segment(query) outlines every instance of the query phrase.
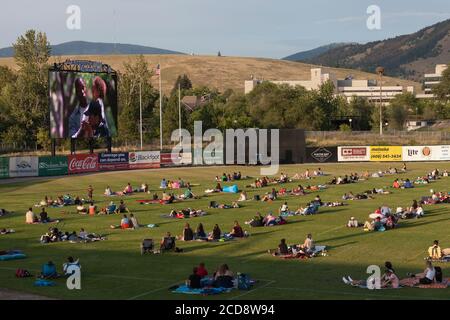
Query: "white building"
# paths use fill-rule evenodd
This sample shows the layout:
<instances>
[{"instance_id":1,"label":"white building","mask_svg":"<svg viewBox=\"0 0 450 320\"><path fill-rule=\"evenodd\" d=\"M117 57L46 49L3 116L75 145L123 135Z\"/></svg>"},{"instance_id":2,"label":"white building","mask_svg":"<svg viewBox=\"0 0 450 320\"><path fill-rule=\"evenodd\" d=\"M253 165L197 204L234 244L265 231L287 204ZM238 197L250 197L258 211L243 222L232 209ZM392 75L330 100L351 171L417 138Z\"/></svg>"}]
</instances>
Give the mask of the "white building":
<instances>
[{"instance_id":1,"label":"white building","mask_svg":"<svg viewBox=\"0 0 450 320\"><path fill-rule=\"evenodd\" d=\"M379 102L381 97L384 105L387 105L395 96L404 92L409 92L414 93L414 86L409 86L405 88L401 86L382 86L381 89L376 80L356 80L352 79L338 80L331 73L322 73L322 68L311 68L311 79L307 80L291 81L293 80L281 81L270 81L276 84L287 84L293 86L299 85L304 87L308 90L314 90L319 89L322 84L329 80L333 82L336 94L344 96L349 101L355 96L365 98L372 102ZM248 81L245 81L245 92L246 94L252 91L263 80L252 80Z\"/></svg>"},{"instance_id":2,"label":"white building","mask_svg":"<svg viewBox=\"0 0 450 320\"><path fill-rule=\"evenodd\" d=\"M449 67L445 64L439 64L435 66L435 72L430 74L425 74L423 83L424 87L424 94L419 94L418 93L417 98L433 98L436 96L432 93L432 89L435 85L439 84L442 79L442 75L445 70Z\"/></svg>"}]
</instances>

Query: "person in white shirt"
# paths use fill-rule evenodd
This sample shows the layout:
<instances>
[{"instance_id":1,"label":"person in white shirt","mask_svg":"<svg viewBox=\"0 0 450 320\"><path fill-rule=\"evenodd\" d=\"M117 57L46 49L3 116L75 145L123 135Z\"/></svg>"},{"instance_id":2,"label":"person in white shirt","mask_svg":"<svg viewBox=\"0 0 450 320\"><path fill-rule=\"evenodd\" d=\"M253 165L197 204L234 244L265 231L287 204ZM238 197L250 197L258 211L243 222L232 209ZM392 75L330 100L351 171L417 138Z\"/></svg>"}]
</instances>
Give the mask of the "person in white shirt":
<instances>
[{"instance_id":1,"label":"person in white shirt","mask_svg":"<svg viewBox=\"0 0 450 320\"><path fill-rule=\"evenodd\" d=\"M87 238L88 233L82 228L81 228L78 237L79 235L79 238L83 239L83 240Z\"/></svg>"},{"instance_id":2,"label":"person in white shirt","mask_svg":"<svg viewBox=\"0 0 450 320\"><path fill-rule=\"evenodd\" d=\"M30 207L28 212L26 212L26 223L29 224L33 224L38 222L38 219L34 212L32 211L32 207L31 209Z\"/></svg>"}]
</instances>

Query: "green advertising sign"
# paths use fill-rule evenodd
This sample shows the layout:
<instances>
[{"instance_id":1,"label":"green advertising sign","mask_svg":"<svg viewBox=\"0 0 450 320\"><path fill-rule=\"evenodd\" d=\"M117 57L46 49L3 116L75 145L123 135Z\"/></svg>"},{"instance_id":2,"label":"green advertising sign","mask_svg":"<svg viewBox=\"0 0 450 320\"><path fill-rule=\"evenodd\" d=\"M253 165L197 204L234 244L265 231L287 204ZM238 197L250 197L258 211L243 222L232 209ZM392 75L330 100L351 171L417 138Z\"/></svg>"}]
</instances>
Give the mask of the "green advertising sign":
<instances>
[{"instance_id":1,"label":"green advertising sign","mask_svg":"<svg viewBox=\"0 0 450 320\"><path fill-rule=\"evenodd\" d=\"M39 157L39 176L47 176L68 175L68 164L66 156L57 156L55 157L48 156L44 157Z\"/></svg>"},{"instance_id":2,"label":"green advertising sign","mask_svg":"<svg viewBox=\"0 0 450 320\"><path fill-rule=\"evenodd\" d=\"M5 157L0 157L0 179L3 178L8 178L9 176L9 158Z\"/></svg>"}]
</instances>

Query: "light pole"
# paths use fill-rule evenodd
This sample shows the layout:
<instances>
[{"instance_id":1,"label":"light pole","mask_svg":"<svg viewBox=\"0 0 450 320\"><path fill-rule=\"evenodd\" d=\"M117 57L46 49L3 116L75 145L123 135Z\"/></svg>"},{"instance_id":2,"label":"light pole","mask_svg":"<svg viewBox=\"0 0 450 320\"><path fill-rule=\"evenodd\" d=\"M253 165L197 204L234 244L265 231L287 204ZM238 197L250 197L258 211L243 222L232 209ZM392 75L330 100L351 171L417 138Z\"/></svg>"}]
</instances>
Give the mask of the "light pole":
<instances>
[{"instance_id":1,"label":"light pole","mask_svg":"<svg viewBox=\"0 0 450 320\"><path fill-rule=\"evenodd\" d=\"M349 121L350 125L350 130L352 130L352 121L353 121L350 117Z\"/></svg>"},{"instance_id":2,"label":"light pole","mask_svg":"<svg viewBox=\"0 0 450 320\"><path fill-rule=\"evenodd\" d=\"M384 72L385 71L383 67L378 67L376 68L376 72L379 76L379 80L380 84L379 83L380 89L380 104L379 108L380 118L379 120L380 124L380 135L383 135L383 128L382 109L382 80Z\"/></svg>"}]
</instances>

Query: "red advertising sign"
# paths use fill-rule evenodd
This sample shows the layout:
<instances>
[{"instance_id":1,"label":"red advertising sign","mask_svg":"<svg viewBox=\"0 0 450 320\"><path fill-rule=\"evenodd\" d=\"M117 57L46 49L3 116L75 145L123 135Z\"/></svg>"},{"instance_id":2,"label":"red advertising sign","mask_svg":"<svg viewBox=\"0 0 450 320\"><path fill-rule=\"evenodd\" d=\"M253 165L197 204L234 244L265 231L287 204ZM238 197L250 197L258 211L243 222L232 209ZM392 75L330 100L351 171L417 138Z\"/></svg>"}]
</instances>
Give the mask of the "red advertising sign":
<instances>
[{"instance_id":1,"label":"red advertising sign","mask_svg":"<svg viewBox=\"0 0 450 320\"><path fill-rule=\"evenodd\" d=\"M76 155L72 155L68 156L68 173L71 174L90 172L95 172L99 171L98 154L78 154Z\"/></svg>"}]
</instances>

